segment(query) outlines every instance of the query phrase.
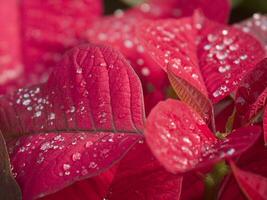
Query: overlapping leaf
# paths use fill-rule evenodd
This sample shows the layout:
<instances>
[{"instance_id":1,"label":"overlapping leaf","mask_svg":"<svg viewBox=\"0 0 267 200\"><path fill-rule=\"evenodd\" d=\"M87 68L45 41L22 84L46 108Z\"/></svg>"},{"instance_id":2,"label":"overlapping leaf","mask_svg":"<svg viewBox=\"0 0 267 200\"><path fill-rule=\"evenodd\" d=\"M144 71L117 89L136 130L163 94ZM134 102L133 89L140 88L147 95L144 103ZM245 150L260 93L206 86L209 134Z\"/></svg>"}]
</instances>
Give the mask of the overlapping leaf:
<instances>
[{"instance_id":1,"label":"overlapping leaf","mask_svg":"<svg viewBox=\"0 0 267 200\"><path fill-rule=\"evenodd\" d=\"M263 59L259 64L258 63L254 70L247 74L243 79L239 86L236 96L236 106L238 113L241 117L243 117L246 122L250 120L254 117L256 116L266 103L267 93L267 59Z\"/></svg>"},{"instance_id":2,"label":"overlapping leaf","mask_svg":"<svg viewBox=\"0 0 267 200\"><path fill-rule=\"evenodd\" d=\"M101 132L97 134L79 133L63 133L59 134L55 133L43 134L24 137L20 139L14 144L9 144L11 161L14 168L13 172L20 186L23 193L23 198L29 200L45 196L52 193L57 192L67 187L76 182L96 176L103 172L120 160L139 138L137 135L117 134L105 132ZM103 184L99 188L99 192L88 190L88 195L93 195L90 197L99 196L98 199L102 199L112 179L112 173L110 178L102 175L96 182L97 183L103 179ZM87 184L91 184L89 180ZM84 185L82 183L77 185Z\"/></svg>"},{"instance_id":3,"label":"overlapping leaf","mask_svg":"<svg viewBox=\"0 0 267 200\"><path fill-rule=\"evenodd\" d=\"M0 118L1 126L6 138L16 137L20 134L39 134L31 136L26 136L18 140L15 145L10 144L10 151L14 172L23 192L23 198L32 199L56 192L80 180L97 175L111 166L116 162L142 137L144 114L143 101L141 83L131 67L121 54L109 47L90 45L86 45L75 48L66 54L46 83L28 88L20 89L13 95L1 97L1 113ZM41 173L36 176L37 172Z\"/></svg>"},{"instance_id":4,"label":"overlapping leaf","mask_svg":"<svg viewBox=\"0 0 267 200\"><path fill-rule=\"evenodd\" d=\"M0 53L1 71L0 92L3 93L11 90L19 86L38 82L43 79L46 79L50 69L61 57L65 50L77 44L81 39L82 32L102 13L102 4L100 0L80 0L76 1L66 0L53 1L31 0L18 1L14 0L0 3L1 11L0 24L2 28L0 43Z\"/></svg>"},{"instance_id":5,"label":"overlapping leaf","mask_svg":"<svg viewBox=\"0 0 267 200\"><path fill-rule=\"evenodd\" d=\"M267 148L264 146L262 138L259 138L258 142L244 154L239 158L237 163L239 167L246 171L250 172L258 176L267 177L267 170L266 166L267 160ZM238 199L243 200L247 199L234 176L230 175L230 176L226 178L220 192L219 199L231 200ZM261 184L257 186L261 187Z\"/></svg>"},{"instance_id":6,"label":"overlapping leaf","mask_svg":"<svg viewBox=\"0 0 267 200\"><path fill-rule=\"evenodd\" d=\"M209 18L219 22L224 23L228 21L228 16L229 18L231 8L230 1L226 0L190 0L190 2L186 0L167 0L163 1L159 0L150 0L151 5L158 5L162 10L162 14L164 10L165 12L165 16L169 18L172 17L176 17L174 18L180 17L191 16L195 9L201 9L205 15Z\"/></svg>"},{"instance_id":7,"label":"overlapping leaf","mask_svg":"<svg viewBox=\"0 0 267 200\"><path fill-rule=\"evenodd\" d=\"M244 193L247 197L248 199L259 200L266 200L267 198L267 178L262 176L251 173L240 169L232 163L231 162L231 167L234 175L239 185Z\"/></svg>"},{"instance_id":8,"label":"overlapping leaf","mask_svg":"<svg viewBox=\"0 0 267 200\"><path fill-rule=\"evenodd\" d=\"M86 46L76 47L66 55L52 74L47 83L28 88L20 89L12 95L4 96L0 99L1 115L0 113L1 129L6 137L16 136L22 134L30 134L48 132L82 132L84 131L92 133L104 132L125 133L142 133L144 116L143 100L141 84L138 78L131 67L121 54L107 47L90 45Z\"/></svg>"},{"instance_id":9,"label":"overlapping leaf","mask_svg":"<svg viewBox=\"0 0 267 200\"><path fill-rule=\"evenodd\" d=\"M157 64L144 52L146 51L143 45L139 41L135 33L136 25L145 20L146 19L157 19L173 17L179 17L191 15L196 8L202 9L207 16L219 21L227 21L228 16L230 9L228 0L220 0L212 1L208 0L196 1L190 1L190 2L182 0L176 1L170 0L162 2L157 0L155 1L150 1L125 12L120 11L116 11L114 15L105 17L95 22L92 27L88 29L86 37L89 41L103 44L109 44L119 49L129 60L141 79L144 87L145 96L156 93L153 91L160 91L163 95L155 95L152 97L156 98L157 102L164 99L166 87L168 86L167 77ZM151 105L151 101L145 102L148 108L152 107L156 104ZM225 12L219 12L223 14L218 15L218 9L225 9Z\"/></svg>"},{"instance_id":10,"label":"overlapping leaf","mask_svg":"<svg viewBox=\"0 0 267 200\"><path fill-rule=\"evenodd\" d=\"M235 130L224 140L217 139L207 126L203 120L198 114L185 104L181 102L173 100L166 100L168 101L159 103L151 112L147 120L145 131L147 141L153 153L164 166L170 171L174 173L182 173L190 171L197 168L208 166L223 159L239 155L253 145L259 137L261 130L259 127L247 127Z\"/></svg>"},{"instance_id":11,"label":"overlapping leaf","mask_svg":"<svg viewBox=\"0 0 267 200\"><path fill-rule=\"evenodd\" d=\"M166 171L158 162L152 154L144 140L140 140L129 152L125 157L120 163L112 184L106 197L107 199L114 200L122 200L126 199L133 200L167 200L172 199L176 200L180 199L180 195L182 186L182 177L178 175L174 175Z\"/></svg>"},{"instance_id":12,"label":"overlapping leaf","mask_svg":"<svg viewBox=\"0 0 267 200\"><path fill-rule=\"evenodd\" d=\"M246 72L252 70L257 62L264 58L265 53L263 48L259 42L251 36L237 29L214 22L207 19L197 11L192 18L183 18L179 20L161 20L153 23L149 22L143 23L139 28L139 38L148 50L152 58L156 60L159 65L168 72L171 81L181 99L185 101L198 111L200 106L206 113L200 113L202 117L210 113L211 109L209 99L214 103L218 102L235 90L240 80ZM199 100L202 102L199 106Z\"/></svg>"},{"instance_id":13,"label":"overlapping leaf","mask_svg":"<svg viewBox=\"0 0 267 200\"><path fill-rule=\"evenodd\" d=\"M261 41L267 51L267 40L266 36L267 32L267 28L266 24L267 20L267 16L256 13L255 13L252 18L248 19L237 24L235 26L243 31L243 32L252 34L254 36L259 40Z\"/></svg>"}]
</instances>

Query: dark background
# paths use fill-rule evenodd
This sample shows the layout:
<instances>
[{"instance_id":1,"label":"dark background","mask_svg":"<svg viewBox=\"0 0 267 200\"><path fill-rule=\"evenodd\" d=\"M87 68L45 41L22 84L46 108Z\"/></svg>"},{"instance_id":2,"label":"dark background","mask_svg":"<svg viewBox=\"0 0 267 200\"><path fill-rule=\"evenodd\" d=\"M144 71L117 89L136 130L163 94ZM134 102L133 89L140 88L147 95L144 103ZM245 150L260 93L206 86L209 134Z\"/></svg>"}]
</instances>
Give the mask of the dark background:
<instances>
[{"instance_id":1,"label":"dark background","mask_svg":"<svg viewBox=\"0 0 267 200\"><path fill-rule=\"evenodd\" d=\"M267 0L232 0L233 4L232 15L231 13L230 23L232 23L240 21L243 19L249 18L252 14L257 12L262 13L267 13ZM104 0L105 4L105 13L107 14L111 14L115 10L119 8L122 9L126 9L130 6L126 3L122 3L128 1L126 0Z\"/></svg>"}]
</instances>

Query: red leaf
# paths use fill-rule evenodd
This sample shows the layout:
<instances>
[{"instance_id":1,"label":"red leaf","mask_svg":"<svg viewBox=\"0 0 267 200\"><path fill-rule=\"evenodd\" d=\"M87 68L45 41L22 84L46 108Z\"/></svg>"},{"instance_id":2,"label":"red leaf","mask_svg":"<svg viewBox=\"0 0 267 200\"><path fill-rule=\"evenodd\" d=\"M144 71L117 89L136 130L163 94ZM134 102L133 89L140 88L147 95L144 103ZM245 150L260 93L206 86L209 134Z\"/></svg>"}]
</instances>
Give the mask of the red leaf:
<instances>
[{"instance_id":1,"label":"red leaf","mask_svg":"<svg viewBox=\"0 0 267 200\"><path fill-rule=\"evenodd\" d=\"M61 57L65 50L80 42L83 31L87 27L102 13L102 4L100 0L82 0L74 1L68 0L50 1L34 0L20 1L12 0L0 4L1 10L0 25L5 30L1 32L1 44L0 55L4 63L0 66L5 71L1 73L1 79L0 86L1 92L9 91L10 88L32 83L40 82L40 80L46 79L50 69ZM18 77L24 72L24 77ZM10 87L5 88L6 84Z\"/></svg>"},{"instance_id":2,"label":"red leaf","mask_svg":"<svg viewBox=\"0 0 267 200\"><path fill-rule=\"evenodd\" d=\"M205 187L202 178L198 177L195 173L189 173L183 176L183 184L181 196L180 200L195 200L204 199L204 191Z\"/></svg>"},{"instance_id":3,"label":"red leaf","mask_svg":"<svg viewBox=\"0 0 267 200\"><path fill-rule=\"evenodd\" d=\"M255 200L266 200L267 198L267 178L262 176L251 173L240 169L233 163L231 163L231 167L234 175L239 185L244 193L247 197L248 199Z\"/></svg>"},{"instance_id":4,"label":"red leaf","mask_svg":"<svg viewBox=\"0 0 267 200\"><path fill-rule=\"evenodd\" d=\"M162 20L154 22L145 22L138 28L139 34L139 38L147 49L146 53L150 54L153 59L164 69L169 65L168 71L173 73L177 78L182 79L192 86L187 90L197 90L210 98L215 103L227 96L236 89L239 82L246 72L252 70L259 61L264 57L265 53L263 48L260 43L251 36L237 29L210 21L197 12L192 18L183 18L179 20Z\"/></svg>"},{"instance_id":5,"label":"red leaf","mask_svg":"<svg viewBox=\"0 0 267 200\"><path fill-rule=\"evenodd\" d=\"M243 78L239 86L236 96L236 106L238 113L241 117L243 117L246 122L256 116L266 103L267 93L267 59L265 59L258 63L257 65L254 69Z\"/></svg>"},{"instance_id":6,"label":"red leaf","mask_svg":"<svg viewBox=\"0 0 267 200\"><path fill-rule=\"evenodd\" d=\"M114 164L124 156L127 151L140 139L140 136L136 135L117 134L101 132L97 134L77 133L65 133L57 134L55 133L45 134L23 137L17 141L15 145L9 144L11 161L14 169L13 172L14 173L23 193L23 198L29 200L45 196L63 189L78 181L86 179L98 175ZM110 177L111 179L106 180L106 186L99 187L100 192L99 196L106 194L102 191L106 187L108 187L113 177ZM93 192L88 190L88 195L95 195ZM82 187L83 183L76 183ZM104 178L102 174L102 179L100 176L100 181Z\"/></svg>"},{"instance_id":7,"label":"red leaf","mask_svg":"<svg viewBox=\"0 0 267 200\"><path fill-rule=\"evenodd\" d=\"M267 16L256 13L256 14L253 15L253 17L235 25L235 26L243 31L243 32L248 33L249 33L254 36L259 40L261 41L267 51L267 40L266 36L267 32L266 25L265 25L267 21Z\"/></svg>"},{"instance_id":8,"label":"red leaf","mask_svg":"<svg viewBox=\"0 0 267 200\"><path fill-rule=\"evenodd\" d=\"M19 13L17 9L17 0L11 0L7 2L1 1L0 4L0 10L1 14L0 21L0 25L2 29L0 33L0 66L1 64L0 73L0 86L4 84L7 88L0 88L0 94L4 90L8 90L9 88L7 84L10 80L16 79L21 75L23 71L22 61L21 59L22 55L20 44L21 41L20 36L19 28L18 23L19 25L18 17L19 19Z\"/></svg>"},{"instance_id":9,"label":"red leaf","mask_svg":"<svg viewBox=\"0 0 267 200\"><path fill-rule=\"evenodd\" d=\"M265 144L267 144L267 108L265 108L264 116L263 121L264 135Z\"/></svg>"},{"instance_id":10,"label":"red leaf","mask_svg":"<svg viewBox=\"0 0 267 200\"><path fill-rule=\"evenodd\" d=\"M217 139L209 129L201 117L189 107L185 104L181 102L173 100L169 100L159 103L151 112L146 123L145 134L149 145L153 153L158 159L170 172L177 173L183 173L198 168L206 167L223 159L239 155L253 145L259 137L261 130L259 127L245 127L232 132L228 138L224 140Z\"/></svg>"},{"instance_id":11,"label":"red leaf","mask_svg":"<svg viewBox=\"0 0 267 200\"><path fill-rule=\"evenodd\" d=\"M244 154L238 159L238 164L242 169L262 176L267 177L267 170L266 166L267 162L267 148L264 146L262 138L259 138L258 142ZM247 199L243 194L234 177L231 174L224 183L223 187L221 187L220 195L220 199L231 200L241 199L243 200Z\"/></svg>"},{"instance_id":12,"label":"red leaf","mask_svg":"<svg viewBox=\"0 0 267 200\"><path fill-rule=\"evenodd\" d=\"M166 76L155 61L148 56L145 52L144 46L139 41L136 37L135 30L137 24L145 19L156 19L192 15L194 9L199 8L203 9L205 14L210 17L219 21L226 21L228 15L230 10L228 0L214 0L194 1L190 2L186 1L169 0L166 2L156 0L149 3L145 3L126 12L118 11L112 16L105 17L95 22L93 26L88 29L86 37L89 41L104 44L108 44L119 49L129 60L142 81L144 89L145 96L149 96L145 99L149 99L145 102L147 108L147 112L150 111L149 107L154 107L155 104L150 105L151 101L149 100L150 93L154 94L154 90L158 93L161 92L162 96L165 96L165 89L169 84ZM218 11L224 8L224 11L222 15L218 15ZM153 91L151 91L151 87L154 87Z\"/></svg>"},{"instance_id":13,"label":"red leaf","mask_svg":"<svg viewBox=\"0 0 267 200\"><path fill-rule=\"evenodd\" d=\"M43 197L45 198L40 198L40 200L81 200L86 199L99 200L103 200L104 197L108 189L113 178L114 173L116 166L106 172L102 173L99 175L95 177L83 180L75 183L53 194Z\"/></svg>"},{"instance_id":14,"label":"red leaf","mask_svg":"<svg viewBox=\"0 0 267 200\"><path fill-rule=\"evenodd\" d=\"M10 163L8 154L5 141L2 135L1 130L0 133L0 198L4 200L20 200L21 198L21 192L19 187L11 173Z\"/></svg>"},{"instance_id":15,"label":"red leaf","mask_svg":"<svg viewBox=\"0 0 267 200\"><path fill-rule=\"evenodd\" d=\"M165 90L169 83L166 75L162 69L148 56L144 55L144 47L140 44L135 35L135 26L138 22L143 20L145 18L141 12L136 12L136 10L131 10L124 13L120 12L116 12L113 16L104 17L94 23L92 27L88 29L86 36L87 39L91 42L103 44L108 44L116 48L122 52L130 62L133 67L140 78L142 82L144 90L144 95L147 96L156 95L153 93L161 93L161 96L165 97ZM147 112L151 111L150 108L157 104L152 104L150 99L146 98L145 104L146 104Z\"/></svg>"},{"instance_id":16,"label":"red leaf","mask_svg":"<svg viewBox=\"0 0 267 200\"><path fill-rule=\"evenodd\" d=\"M195 9L201 9L207 17L216 21L226 23L228 20L231 8L230 1L226 0L190 0L190 2L183 0L167 0L163 1L159 0L150 0L151 4L160 7L162 11L162 17L163 15L163 11L167 12L165 13L166 17L176 17L187 16L191 16Z\"/></svg>"},{"instance_id":17,"label":"red leaf","mask_svg":"<svg viewBox=\"0 0 267 200\"><path fill-rule=\"evenodd\" d=\"M180 176L174 175L168 172L162 167L151 153L144 140L140 140L129 152L120 163L116 174L108 194L106 198L112 200L154 200L178 200L180 196L182 183L182 177Z\"/></svg>"},{"instance_id":18,"label":"red leaf","mask_svg":"<svg viewBox=\"0 0 267 200\"><path fill-rule=\"evenodd\" d=\"M30 134L48 132L88 132L93 133L103 132L126 133L142 133L144 117L143 99L140 81L128 63L118 52L106 47L90 45L75 47L72 51L68 52L49 79L47 83L29 88L21 89L12 95L2 97L0 100L1 113L0 114L0 127L6 137L17 136L21 134Z\"/></svg>"}]
</instances>

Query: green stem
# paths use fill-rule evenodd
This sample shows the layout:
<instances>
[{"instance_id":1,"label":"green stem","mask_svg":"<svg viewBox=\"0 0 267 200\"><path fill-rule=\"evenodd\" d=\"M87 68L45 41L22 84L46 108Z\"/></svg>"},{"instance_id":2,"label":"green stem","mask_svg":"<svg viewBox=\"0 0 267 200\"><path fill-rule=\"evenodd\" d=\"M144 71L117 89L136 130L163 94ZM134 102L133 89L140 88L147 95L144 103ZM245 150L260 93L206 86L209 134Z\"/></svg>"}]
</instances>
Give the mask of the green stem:
<instances>
[{"instance_id":1,"label":"green stem","mask_svg":"<svg viewBox=\"0 0 267 200\"><path fill-rule=\"evenodd\" d=\"M224 178L228 173L229 172L229 168L227 164L223 161L215 165L214 169L209 173L206 176L204 181L205 183L205 200L216 200L221 183Z\"/></svg>"}]
</instances>

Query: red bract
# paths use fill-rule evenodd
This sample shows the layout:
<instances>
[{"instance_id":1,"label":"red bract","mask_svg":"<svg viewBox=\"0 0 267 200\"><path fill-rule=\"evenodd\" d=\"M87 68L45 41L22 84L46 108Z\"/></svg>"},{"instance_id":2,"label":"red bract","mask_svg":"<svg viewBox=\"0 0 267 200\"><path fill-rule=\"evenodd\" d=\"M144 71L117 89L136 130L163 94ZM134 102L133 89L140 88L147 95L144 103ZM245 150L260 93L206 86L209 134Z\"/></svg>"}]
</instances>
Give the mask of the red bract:
<instances>
[{"instance_id":1,"label":"red bract","mask_svg":"<svg viewBox=\"0 0 267 200\"><path fill-rule=\"evenodd\" d=\"M47 83L28 88L20 89L13 95L1 97L1 107L0 124L6 138L23 134L50 133L45 135L31 136L20 139L11 156L17 177L23 191L23 196L27 199L33 199L57 191L78 180L96 175L109 167L117 161L140 139L143 129L144 113L141 83L131 67L121 54L107 47L91 45L87 45L75 48L66 54L50 77ZM45 171L37 177L36 172Z\"/></svg>"},{"instance_id":2,"label":"red bract","mask_svg":"<svg viewBox=\"0 0 267 200\"><path fill-rule=\"evenodd\" d=\"M146 123L145 134L149 145L153 153L159 160L170 172L177 173L183 173L193 170L197 168L206 167L223 159L232 157L240 154L252 146L259 137L262 129L256 126L241 128L234 131L224 140L217 139L207 126L202 118L198 114L185 104L181 102L173 100L169 100L159 103L151 112Z\"/></svg>"},{"instance_id":3,"label":"red bract","mask_svg":"<svg viewBox=\"0 0 267 200\"><path fill-rule=\"evenodd\" d=\"M164 0L166 1L158 0L150 0L151 4L159 7L160 5L162 12L162 16L165 10L166 14L166 17L176 17L187 16L191 16L195 9L201 9L207 17L216 21L223 23L227 22L229 17L231 8L230 1L226 0L190 0L190 3L186 0Z\"/></svg>"},{"instance_id":4,"label":"red bract","mask_svg":"<svg viewBox=\"0 0 267 200\"><path fill-rule=\"evenodd\" d=\"M251 34L261 41L267 51L267 39L266 35L267 33L266 24L267 20L267 16L265 15L257 14L257 13L253 15L253 17L237 24L235 26L240 29L246 33L250 33Z\"/></svg>"},{"instance_id":5,"label":"red bract","mask_svg":"<svg viewBox=\"0 0 267 200\"><path fill-rule=\"evenodd\" d=\"M239 185L242 189L243 193L244 192L248 199L259 200L266 200L267 198L267 178L248 172L244 171L240 169L232 163L231 162L231 167L234 175Z\"/></svg>"},{"instance_id":6,"label":"red bract","mask_svg":"<svg viewBox=\"0 0 267 200\"><path fill-rule=\"evenodd\" d=\"M19 2L15 0L0 3L1 11L0 24L3 29L0 34L0 56L1 70L0 93L8 91L12 88L26 84L35 83L41 79L46 79L50 68L60 59L63 52L68 48L78 43L84 30L102 13L102 4L100 0L77 0L79 1L63 0L57 1L27 0Z\"/></svg>"},{"instance_id":7,"label":"red bract","mask_svg":"<svg viewBox=\"0 0 267 200\"><path fill-rule=\"evenodd\" d=\"M226 21L230 10L228 1L226 0L213 1L207 0L189 2L182 0L177 1L169 0L167 1L151 1L151 3L144 3L137 7L124 12L120 11L116 11L114 15L105 17L97 21L88 31L86 35L89 41L104 44L109 44L119 49L129 60L143 82L145 96L150 94L156 91L160 91L162 95L156 95L154 96L156 104L159 101L164 99L166 87L169 85L166 76L159 66L145 52L144 46L139 41L135 33L136 25L146 19L158 19L172 17L178 17L191 15L196 8L203 9L203 12L213 19L220 21ZM225 12L219 12L223 15L218 15L218 9L221 9L225 7ZM153 107L155 104L151 104L151 101L146 103L146 107Z\"/></svg>"},{"instance_id":8,"label":"red bract","mask_svg":"<svg viewBox=\"0 0 267 200\"><path fill-rule=\"evenodd\" d=\"M238 88L238 89L235 100L238 114L242 117L245 122L247 122L257 115L258 113L263 107L266 103L267 93L267 59L265 59L259 63L254 69L243 78Z\"/></svg>"},{"instance_id":9,"label":"red bract","mask_svg":"<svg viewBox=\"0 0 267 200\"><path fill-rule=\"evenodd\" d=\"M172 199L174 200L179 199L181 191L182 181L182 177L180 176L174 175L168 172L162 167L151 153L149 149L142 139L139 143L134 146L120 163L112 184L106 197L107 199L114 200L123 200L127 199L132 200L168 200Z\"/></svg>"},{"instance_id":10,"label":"red bract","mask_svg":"<svg viewBox=\"0 0 267 200\"><path fill-rule=\"evenodd\" d=\"M242 169L248 172L253 174L250 178L252 177L252 180L254 180L253 176L255 175L255 182L257 179L257 177L261 176L266 179L267 175L267 170L266 166L267 160L267 149L264 145L261 137L256 144L238 159L237 163ZM243 184L249 185L250 184L249 180L248 182L244 181L242 184L238 184L238 182L234 176L230 175L226 179L222 187L221 186L220 196L219 200L220 199L230 200L239 199L245 200L245 194L246 192L243 187ZM256 183L252 185L254 186L258 186L259 192L259 196L261 191L260 188L262 187L261 184L256 184ZM250 198L253 199L255 198Z\"/></svg>"},{"instance_id":11,"label":"red bract","mask_svg":"<svg viewBox=\"0 0 267 200\"><path fill-rule=\"evenodd\" d=\"M239 82L246 72L252 70L256 64L264 57L265 53L263 48L259 42L251 36L237 29L214 22L207 19L197 11L192 18L185 18L178 20L162 20L154 22L146 22L141 25L138 30L140 39L147 49L147 51L151 56L163 69L167 71L171 82L179 97L191 105L195 109L205 118L210 115L212 109L209 97L214 104L227 96L236 89Z\"/></svg>"}]
</instances>

